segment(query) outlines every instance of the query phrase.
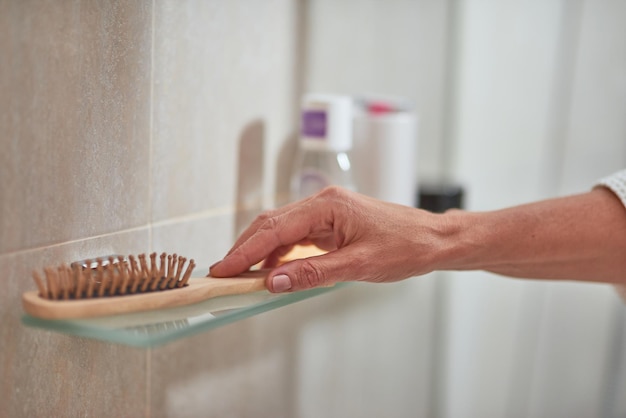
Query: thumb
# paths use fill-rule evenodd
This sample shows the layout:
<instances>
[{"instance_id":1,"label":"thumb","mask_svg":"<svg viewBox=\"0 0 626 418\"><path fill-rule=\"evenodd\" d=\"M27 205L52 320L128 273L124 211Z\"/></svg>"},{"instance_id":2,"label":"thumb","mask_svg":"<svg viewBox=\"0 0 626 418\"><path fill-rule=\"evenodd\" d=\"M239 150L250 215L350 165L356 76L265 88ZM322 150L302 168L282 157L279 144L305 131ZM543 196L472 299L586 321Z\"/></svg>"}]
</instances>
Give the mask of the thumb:
<instances>
[{"instance_id":1,"label":"thumb","mask_svg":"<svg viewBox=\"0 0 626 418\"><path fill-rule=\"evenodd\" d=\"M328 286L340 281L357 280L356 273L353 269L347 268L351 263L346 255L342 255L343 251L340 249L319 256L315 256L302 259L294 260L284 264L270 272L266 281L266 286L271 292L276 293L301 290L324 286Z\"/></svg>"}]
</instances>

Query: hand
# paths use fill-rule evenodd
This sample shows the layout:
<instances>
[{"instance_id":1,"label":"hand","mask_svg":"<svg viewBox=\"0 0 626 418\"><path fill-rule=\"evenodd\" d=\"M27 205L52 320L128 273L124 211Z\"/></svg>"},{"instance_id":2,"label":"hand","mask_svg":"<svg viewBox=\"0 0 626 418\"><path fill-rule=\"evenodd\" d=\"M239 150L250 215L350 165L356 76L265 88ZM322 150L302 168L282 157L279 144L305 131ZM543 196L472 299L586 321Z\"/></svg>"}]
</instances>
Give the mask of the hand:
<instances>
[{"instance_id":1,"label":"hand","mask_svg":"<svg viewBox=\"0 0 626 418\"><path fill-rule=\"evenodd\" d=\"M309 198L260 215L239 238L223 260L213 265L210 270L211 276L220 277L234 276L265 260L265 267L275 268L268 274L267 287L272 292L293 291L333 284L338 281L391 282L434 271L436 257L442 244L447 226L443 216L417 209L381 201L336 187L330 187ZM277 260L295 245L312 243L329 252L323 255L291 261L276 268Z\"/></svg>"}]
</instances>

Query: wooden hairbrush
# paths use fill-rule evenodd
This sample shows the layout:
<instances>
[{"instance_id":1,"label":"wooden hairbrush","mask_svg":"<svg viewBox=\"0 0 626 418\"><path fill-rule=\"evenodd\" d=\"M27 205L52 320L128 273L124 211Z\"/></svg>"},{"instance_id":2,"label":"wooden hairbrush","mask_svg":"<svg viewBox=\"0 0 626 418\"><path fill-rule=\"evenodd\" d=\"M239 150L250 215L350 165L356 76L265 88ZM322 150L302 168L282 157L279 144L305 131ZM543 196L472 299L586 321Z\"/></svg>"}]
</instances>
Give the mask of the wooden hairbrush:
<instances>
[{"instance_id":1,"label":"wooden hairbrush","mask_svg":"<svg viewBox=\"0 0 626 418\"><path fill-rule=\"evenodd\" d=\"M237 277L227 278L190 278L196 262L176 255L161 254L159 264L156 253L152 253L148 260L145 254L135 257L131 255L127 260L122 257L95 260L95 268L91 267L91 261L85 262L86 267L76 264L44 268L45 282L37 271L33 271L33 278L39 291L26 291L22 297L23 307L28 314L42 319L70 319L94 317L168 308L192 304L220 296L255 292L266 289L265 282L266 271L260 270L247 272Z\"/></svg>"}]
</instances>

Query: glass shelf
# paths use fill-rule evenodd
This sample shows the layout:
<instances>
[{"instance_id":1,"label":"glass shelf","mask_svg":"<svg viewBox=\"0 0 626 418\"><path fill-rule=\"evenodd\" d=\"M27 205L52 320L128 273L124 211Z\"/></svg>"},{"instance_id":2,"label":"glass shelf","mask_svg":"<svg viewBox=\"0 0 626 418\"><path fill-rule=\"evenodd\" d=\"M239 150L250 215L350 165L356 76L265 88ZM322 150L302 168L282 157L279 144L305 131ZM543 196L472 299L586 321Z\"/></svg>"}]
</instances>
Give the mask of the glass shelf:
<instances>
[{"instance_id":1,"label":"glass shelf","mask_svg":"<svg viewBox=\"0 0 626 418\"><path fill-rule=\"evenodd\" d=\"M340 283L332 287L319 288L284 294L273 294L268 291L255 292L250 294L222 296L192 305L174 308L103 317L75 320L47 320L27 315L22 316L22 322L28 326L89 338L138 347L154 347L203 332L284 306L335 290L346 284Z\"/></svg>"}]
</instances>

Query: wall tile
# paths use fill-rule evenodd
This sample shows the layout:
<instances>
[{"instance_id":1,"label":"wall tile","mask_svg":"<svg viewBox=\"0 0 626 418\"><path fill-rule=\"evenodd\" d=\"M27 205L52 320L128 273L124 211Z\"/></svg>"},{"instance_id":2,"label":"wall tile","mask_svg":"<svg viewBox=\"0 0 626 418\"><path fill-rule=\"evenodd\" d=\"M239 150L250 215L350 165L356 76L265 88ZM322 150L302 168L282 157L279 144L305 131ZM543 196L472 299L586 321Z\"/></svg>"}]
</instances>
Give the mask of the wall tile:
<instances>
[{"instance_id":1,"label":"wall tile","mask_svg":"<svg viewBox=\"0 0 626 418\"><path fill-rule=\"evenodd\" d=\"M150 3L107 2L101 3L3 1L0 16L0 44L3 70L0 74L0 111L2 126L0 165L0 227L1 232L0 253L87 237L145 224L148 220L149 127L151 16Z\"/></svg>"},{"instance_id":2,"label":"wall tile","mask_svg":"<svg viewBox=\"0 0 626 418\"><path fill-rule=\"evenodd\" d=\"M294 2L285 1L257 2L242 1L222 2L189 2L157 2L155 13L154 86L154 111L153 220L158 221L212 208L235 205L239 171L238 151L243 145L261 150L256 157L263 162L258 179L260 186L255 192L261 196L273 193L275 162L279 149L294 127L294 64L295 44L292 27L296 15ZM260 196L245 196L245 199L254 199Z\"/></svg>"},{"instance_id":3,"label":"wall tile","mask_svg":"<svg viewBox=\"0 0 626 418\"><path fill-rule=\"evenodd\" d=\"M284 316L289 308L284 308L274 313L249 319L153 350L151 365L152 372L150 398L151 402L150 411L154 417L193 417L197 416L214 417L286 417L297 416L294 412L297 388L293 383L295 368L292 337L293 325L287 327L283 318L276 317L279 311ZM274 326L283 331L280 336L271 330Z\"/></svg>"},{"instance_id":4,"label":"wall tile","mask_svg":"<svg viewBox=\"0 0 626 418\"><path fill-rule=\"evenodd\" d=\"M33 269L41 269L45 266L113 253L129 254L144 251L148 242L148 229L9 255L0 256L0 269L4 274L2 278L3 292L0 292L0 390L0 416L26 416L30 417L65 416L143 416L146 405L146 370L147 352L118 345L114 345L23 326L20 321L23 311L21 305L21 293L35 288L30 275Z\"/></svg>"}]
</instances>

